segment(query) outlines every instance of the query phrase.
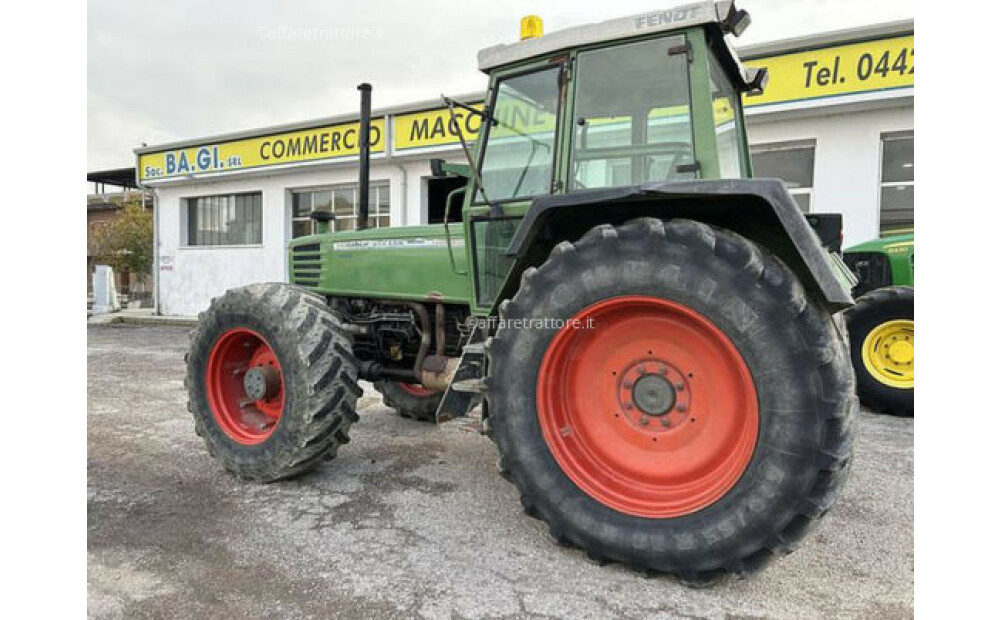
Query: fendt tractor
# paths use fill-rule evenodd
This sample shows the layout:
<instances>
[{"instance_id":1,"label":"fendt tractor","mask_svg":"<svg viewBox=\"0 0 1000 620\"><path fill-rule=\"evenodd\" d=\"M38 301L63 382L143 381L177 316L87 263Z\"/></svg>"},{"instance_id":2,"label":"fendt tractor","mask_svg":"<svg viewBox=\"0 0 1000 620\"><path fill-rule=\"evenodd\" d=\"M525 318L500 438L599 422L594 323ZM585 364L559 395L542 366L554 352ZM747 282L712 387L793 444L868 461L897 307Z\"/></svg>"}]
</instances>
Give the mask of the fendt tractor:
<instances>
[{"instance_id":1,"label":"fendt tractor","mask_svg":"<svg viewBox=\"0 0 1000 620\"><path fill-rule=\"evenodd\" d=\"M912 416L914 411L914 235L912 231L898 231L880 238L863 243L844 250L844 259L859 281L853 290L857 303L847 314L852 359L855 369L861 402L872 410L902 416Z\"/></svg>"},{"instance_id":2,"label":"fendt tractor","mask_svg":"<svg viewBox=\"0 0 1000 620\"><path fill-rule=\"evenodd\" d=\"M361 139L359 230L331 231L332 212L314 212L318 233L289 243L290 283L255 284L230 290L212 301L192 335L187 374L190 410L211 454L240 479L267 482L293 477L335 457L358 418L359 380L371 381L401 415L443 422L479 411L483 432L497 444L500 473L517 487L525 513L545 521L555 542L580 548L596 562L619 562L645 572L673 573L689 584L707 584L728 573L745 576L791 550L831 506L847 475L858 400L841 312L852 305L853 276L839 257L840 215L802 215L780 180L752 179L741 95L763 90L767 72L743 66L727 39L745 30L751 18L731 2L705 2L557 31L480 51L478 67L490 77L487 99L481 108L445 98L469 164L432 162L432 174L465 180L446 200L444 224L390 228L367 227L369 144ZM360 136L368 137L372 88L362 84ZM458 117L471 113L482 119L477 136L462 136Z\"/></svg>"}]
</instances>

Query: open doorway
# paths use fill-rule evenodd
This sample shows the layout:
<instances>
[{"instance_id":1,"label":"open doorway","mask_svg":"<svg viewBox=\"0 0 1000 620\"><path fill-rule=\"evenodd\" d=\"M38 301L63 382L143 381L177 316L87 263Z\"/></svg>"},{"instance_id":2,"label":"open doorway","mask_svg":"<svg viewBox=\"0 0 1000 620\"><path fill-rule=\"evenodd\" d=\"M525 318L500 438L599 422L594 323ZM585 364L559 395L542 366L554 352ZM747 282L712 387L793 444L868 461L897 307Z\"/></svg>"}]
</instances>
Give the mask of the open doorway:
<instances>
[{"instance_id":1,"label":"open doorway","mask_svg":"<svg viewBox=\"0 0 1000 620\"><path fill-rule=\"evenodd\" d=\"M428 223L433 224L444 223L447 195L452 191L466 186L467 181L464 177L450 176L448 177L431 177L426 179L427 213ZM450 221L458 221L460 218L461 200L456 198L452 208L452 212L449 216Z\"/></svg>"}]
</instances>

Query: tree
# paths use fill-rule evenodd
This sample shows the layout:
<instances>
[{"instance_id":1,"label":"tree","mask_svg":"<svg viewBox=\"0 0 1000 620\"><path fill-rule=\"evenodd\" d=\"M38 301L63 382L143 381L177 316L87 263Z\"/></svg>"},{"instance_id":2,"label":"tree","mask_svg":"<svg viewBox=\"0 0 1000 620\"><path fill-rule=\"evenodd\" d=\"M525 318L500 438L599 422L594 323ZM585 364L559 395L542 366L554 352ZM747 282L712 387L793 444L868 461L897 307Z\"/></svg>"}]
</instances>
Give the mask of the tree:
<instances>
[{"instance_id":1,"label":"tree","mask_svg":"<svg viewBox=\"0 0 1000 620\"><path fill-rule=\"evenodd\" d=\"M144 208L138 198L125 203L115 219L96 231L91 252L97 263L110 265L115 271L124 274L131 272L136 274L140 282L144 283L151 272L154 257L153 238L153 219L152 212Z\"/></svg>"}]
</instances>

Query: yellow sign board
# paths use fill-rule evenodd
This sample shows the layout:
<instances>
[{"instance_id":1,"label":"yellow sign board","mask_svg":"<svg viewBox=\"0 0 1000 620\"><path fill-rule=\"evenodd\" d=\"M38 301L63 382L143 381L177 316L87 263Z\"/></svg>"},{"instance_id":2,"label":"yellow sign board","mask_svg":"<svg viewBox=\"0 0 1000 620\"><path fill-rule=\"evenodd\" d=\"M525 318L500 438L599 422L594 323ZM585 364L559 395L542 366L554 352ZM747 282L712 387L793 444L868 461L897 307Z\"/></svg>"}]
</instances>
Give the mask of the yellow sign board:
<instances>
[{"instance_id":1,"label":"yellow sign board","mask_svg":"<svg viewBox=\"0 0 1000 620\"><path fill-rule=\"evenodd\" d=\"M725 96L721 96L713 99L713 115L715 127L719 127L734 120L735 114L733 103L729 97Z\"/></svg>"},{"instance_id":2,"label":"yellow sign board","mask_svg":"<svg viewBox=\"0 0 1000 620\"><path fill-rule=\"evenodd\" d=\"M483 119L478 115L456 107L454 122L447 107L423 112L399 115L393 118L393 137L394 151L458 144L459 140L459 130L466 141L470 143L476 140ZM556 114L525 103L521 106L507 101L497 119L498 123L491 133L495 136L507 136L542 133L553 131ZM483 102L469 105L476 110L483 110Z\"/></svg>"},{"instance_id":3,"label":"yellow sign board","mask_svg":"<svg viewBox=\"0 0 1000 620\"><path fill-rule=\"evenodd\" d=\"M481 124L481 117L460 108L455 108L455 119L457 123L452 122L451 116L447 107L428 111L409 114L398 115L393 118L393 143L395 150L401 150L455 144L459 142L459 129L467 141L475 141ZM479 110L483 110L483 102L471 104L470 107Z\"/></svg>"},{"instance_id":4,"label":"yellow sign board","mask_svg":"<svg viewBox=\"0 0 1000 620\"><path fill-rule=\"evenodd\" d=\"M138 164L139 180L144 181L247 169L291 163L343 158L358 154L359 122L353 122L319 127L303 130L248 138L198 146L140 154ZM371 121L370 141L372 153L385 152L385 122L382 117Z\"/></svg>"},{"instance_id":5,"label":"yellow sign board","mask_svg":"<svg viewBox=\"0 0 1000 620\"><path fill-rule=\"evenodd\" d=\"M763 94L744 97L744 101L747 107L812 99L831 96L859 93L914 86L914 36L909 35L892 38L838 46L745 61L748 66L769 69L769 80Z\"/></svg>"}]
</instances>

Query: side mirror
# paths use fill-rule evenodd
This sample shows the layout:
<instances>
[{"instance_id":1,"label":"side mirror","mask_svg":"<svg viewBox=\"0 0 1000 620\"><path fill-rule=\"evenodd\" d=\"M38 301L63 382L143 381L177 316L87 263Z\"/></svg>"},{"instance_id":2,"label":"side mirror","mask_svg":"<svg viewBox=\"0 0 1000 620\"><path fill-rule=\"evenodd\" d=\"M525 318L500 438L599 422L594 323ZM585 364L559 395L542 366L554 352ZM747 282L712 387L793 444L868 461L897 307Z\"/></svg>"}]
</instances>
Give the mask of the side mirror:
<instances>
[{"instance_id":1,"label":"side mirror","mask_svg":"<svg viewBox=\"0 0 1000 620\"><path fill-rule=\"evenodd\" d=\"M735 9L735 4L732 9L723 22L722 26L725 31L732 33L735 37L739 37L751 23L751 17L747 11L740 9Z\"/></svg>"},{"instance_id":2,"label":"side mirror","mask_svg":"<svg viewBox=\"0 0 1000 620\"><path fill-rule=\"evenodd\" d=\"M750 68L747 70L751 72L749 79L749 88L748 93L752 95L757 94L762 94L769 80L769 74L767 68Z\"/></svg>"}]
</instances>

